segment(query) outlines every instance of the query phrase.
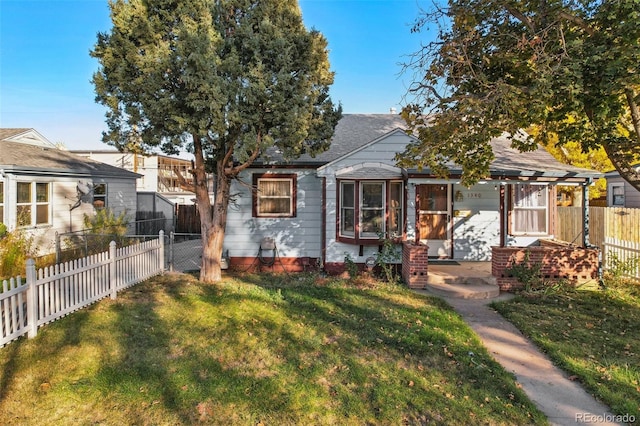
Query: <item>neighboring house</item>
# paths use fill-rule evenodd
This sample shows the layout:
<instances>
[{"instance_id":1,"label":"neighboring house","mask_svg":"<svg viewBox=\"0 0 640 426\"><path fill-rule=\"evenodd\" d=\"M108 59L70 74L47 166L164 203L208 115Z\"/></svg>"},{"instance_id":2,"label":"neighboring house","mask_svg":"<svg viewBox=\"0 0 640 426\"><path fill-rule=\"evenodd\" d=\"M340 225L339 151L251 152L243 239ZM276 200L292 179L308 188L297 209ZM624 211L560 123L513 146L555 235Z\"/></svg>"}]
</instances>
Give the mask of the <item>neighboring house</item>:
<instances>
[{"instance_id":1,"label":"neighboring house","mask_svg":"<svg viewBox=\"0 0 640 426\"><path fill-rule=\"evenodd\" d=\"M523 246L534 244L540 239L554 237L556 222L556 184L582 186L586 198L587 187L600 173L561 164L542 148L533 152L521 153L511 148L506 136L492 141L496 158L491 167L491 176L468 188L459 183L460 170L452 165L450 179L440 179L428 171L397 168L394 157L416 139L405 132L406 124L400 116L388 114L373 115L345 114L337 126L330 149L314 158L306 155L285 163L276 150L246 170L232 186L233 201L229 208L224 245L233 267L247 266L255 262L263 238L273 238L277 248L278 260L289 269L294 270L315 264L330 272L338 272L344 268L346 257L361 265L377 254L381 245L379 237L382 233L398 242L407 241L427 243L430 258L489 261L492 246L518 245Z\"/></svg>"},{"instance_id":2,"label":"neighboring house","mask_svg":"<svg viewBox=\"0 0 640 426\"><path fill-rule=\"evenodd\" d=\"M136 181L138 174L126 171L95 161L80 157L58 148L34 129L24 128L0 128L0 219L10 231L18 229L31 235L41 254L53 251L56 232L61 233L83 229L84 214L94 214L96 209L108 208L118 215L124 213L132 220L136 216Z\"/></svg>"},{"instance_id":3,"label":"neighboring house","mask_svg":"<svg viewBox=\"0 0 640 426\"><path fill-rule=\"evenodd\" d=\"M192 164L191 160L155 154L151 155L145 155L133 153L124 153L113 150L73 150L74 154L137 173L142 175L137 184L137 192L154 192L158 193L175 204L193 204L195 197L193 190L193 178L191 174Z\"/></svg>"},{"instance_id":4,"label":"neighboring house","mask_svg":"<svg viewBox=\"0 0 640 426\"><path fill-rule=\"evenodd\" d=\"M617 207L640 208L640 191L636 190L631 184L621 177L619 172L614 170L605 174L605 177L607 181L607 206L612 207ZM640 171L640 164L633 166L638 171Z\"/></svg>"}]
</instances>

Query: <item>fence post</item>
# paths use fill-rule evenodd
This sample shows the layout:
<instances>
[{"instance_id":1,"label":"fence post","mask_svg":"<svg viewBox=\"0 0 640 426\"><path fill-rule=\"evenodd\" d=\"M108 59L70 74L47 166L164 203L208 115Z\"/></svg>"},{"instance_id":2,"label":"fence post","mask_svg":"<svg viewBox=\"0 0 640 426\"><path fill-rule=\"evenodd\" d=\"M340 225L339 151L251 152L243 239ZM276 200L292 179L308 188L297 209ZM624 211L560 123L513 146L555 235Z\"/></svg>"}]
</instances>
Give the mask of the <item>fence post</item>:
<instances>
[{"instance_id":1,"label":"fence post","mask_svg":"<svg viewBox=\"0 0 640 426\"><path fill-rule=\"evenodd\" d=\"M38 302L37 297L36 274L35 259L29 258L26 263L26 285L28 286L27 291L27 312L28 334L28 338L34 338L37 334L37 324L38 320L37 315L37 306Z\"/></svg>"},{"instance_id":2,"label":"fence post","mask_svg":"<svg viewBox=\"0 0 640 426\"><path fill-rule=\"evenodd\" d=\"M171 231L170 233L169 246L169 271L172 272L174 271L174 246L175 232Z\"/></svg>"},{"instance_id":3,"label":"fence post","mask_svg":"<svg viewBox=\"0 0 640 426\"><path fill-rule=\"evenodd\" d=\"M117 283L118 285L116 262L116 245L115 241L111 241L109 245L109 256L110 278L109 283L110 287L110 291L111 299L114 300L117 298Z\"/></svg>"},{"instance_id":4,"label":"fence post","mask_svg":"<svg viewBox=\"0 0 640 426\"><path fill-rule=\"evenodd\" d=\"M164 273L165 269L165 244L164 239L165 235L163 230L159 231L160 252L160 264L161 272Z\"/></svg>"},{"instance_id":5,"label":"fence post","mask_svg":"<svg viewBox=\"0 0 640 426\"><path fill-rule=\"evenodd\" d=\"M57 230L55 233L55 260L56 264L60 263L61 254L60 251L61 249L60 236Z\"/></svg>"}]
</instances>

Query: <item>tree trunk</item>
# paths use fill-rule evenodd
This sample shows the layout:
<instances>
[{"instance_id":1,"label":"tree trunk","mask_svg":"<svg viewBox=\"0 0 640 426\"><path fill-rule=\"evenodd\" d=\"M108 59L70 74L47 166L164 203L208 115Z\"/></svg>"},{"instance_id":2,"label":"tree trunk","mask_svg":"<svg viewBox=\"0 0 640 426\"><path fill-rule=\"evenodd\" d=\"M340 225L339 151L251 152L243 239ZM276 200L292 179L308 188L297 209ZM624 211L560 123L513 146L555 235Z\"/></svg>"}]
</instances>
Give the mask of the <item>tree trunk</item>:
<instances>
[{"instance_id":1,"label":"tree trunk","mask_svg":"<svg viewBox=\"0 0 640 426\"><path fill-rule=\"evenodd\" d=\"M213 206L211 204L206 179L206 168L200 139L194 135L195 166L194 175L197 207L200 217L202 242L203 248L200 275L200 281L211 283L219 281L222 277L221 262L227 215L227 211L230 195L230 178L225 174L224 159L216 162L216 191Z\"/></svg>"},{"instance_id":2,"label":"tree trunk","mask_svg":"<svg viewBox=\"0 0 640 426\"><path fill-rule=\"evenodd\" d=\"M228 207L230 195L230 179L225 173L223 161L218 161L216 175L216 188L213 209L213 216L210 221L210 227L205 231L203 227L203 246L202 265L200 275L200 281L211 283L221 280L222 276L221 263L227 216Z\"/></svg>"}]
</instances>

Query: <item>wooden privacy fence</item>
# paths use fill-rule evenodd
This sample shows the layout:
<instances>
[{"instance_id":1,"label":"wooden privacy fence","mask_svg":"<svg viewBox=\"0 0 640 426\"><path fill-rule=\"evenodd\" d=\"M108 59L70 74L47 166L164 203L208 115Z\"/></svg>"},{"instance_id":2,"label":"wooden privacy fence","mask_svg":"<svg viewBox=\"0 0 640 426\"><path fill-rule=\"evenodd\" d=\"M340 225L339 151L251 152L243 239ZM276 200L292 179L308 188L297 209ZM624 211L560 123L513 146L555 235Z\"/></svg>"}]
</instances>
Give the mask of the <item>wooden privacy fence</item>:
<instances>
[{"instance_id":1,"label":"wooden privacy fence","mask_svg":"<svg viewBox=\"0 0 640 426\"><path fill-rule=\"evenodd\" d=\"M631 265L640 255L640 209L634 208L618 208L589 206L589 243L602 249L603 265L605 269L610 269L616 266L620 266L620 261ZM582 219L582 207L558 207L558 230L557 239L580 245L582 241L582 234L584 226ZM640 273L636 267L634 273L630 272L626 275L640 279Z\"/></svg>"},{"instance_id":2,"label":"wooden privacy fence","mask_svg":"<svg viewBox=\"0 0 640 426\"><path fill-rule=\"evenodd\" d=\"M108 296L116 300L117 292L164 272L164 232L160 231L159 238L117 249L115 241L110 243L109 251L80 259L37 270L33 258L27 261L26 281L21 277L3 281L0 296L0 347L25 334L30 338L36 336L38 327L58 319Z\"/></svg>"}]
</instances>

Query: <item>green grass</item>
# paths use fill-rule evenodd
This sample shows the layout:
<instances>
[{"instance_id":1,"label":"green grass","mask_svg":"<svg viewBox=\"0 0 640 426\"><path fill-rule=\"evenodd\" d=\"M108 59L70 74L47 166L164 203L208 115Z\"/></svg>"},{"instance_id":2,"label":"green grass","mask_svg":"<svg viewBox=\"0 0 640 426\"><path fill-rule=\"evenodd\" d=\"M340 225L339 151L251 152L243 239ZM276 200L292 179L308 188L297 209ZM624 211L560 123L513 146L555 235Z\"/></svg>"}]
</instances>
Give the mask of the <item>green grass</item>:
<instances>
[{"instance_id":1,"label":"green grass","mask_svg":"<svg viewBox=\"0 0 640 426\"><path fill-rule=\"evenodd\" d=\"M205 285L186 275L164 275L122 292L116 301L106 300L41 328L35 340L20 339L0 350L0 414L3 424L193 424L377 424L547 424L544 417L518 387L513 376L502 369L481 346L478 339L456 313L438 299L421 296L401 287L361 281L357 283L306 276L248 276L229 278L217 285Z\"/></svg>"},{"instance_id":2,"label":"green grass","mask_svg":"<svg viewBox=\"0 0 640 426\"><path fill-rule=\"evenodd\" d=\"M547 293L541 291L524 292L513 300L493 304L496 309L536 343L550 358L599 399L605 403L618 415L628 415L640 420L640 285L629 282L616 284L610 281L606 290L594 288L584 289L557 288Z\"/></svg>"}]
</instances>

